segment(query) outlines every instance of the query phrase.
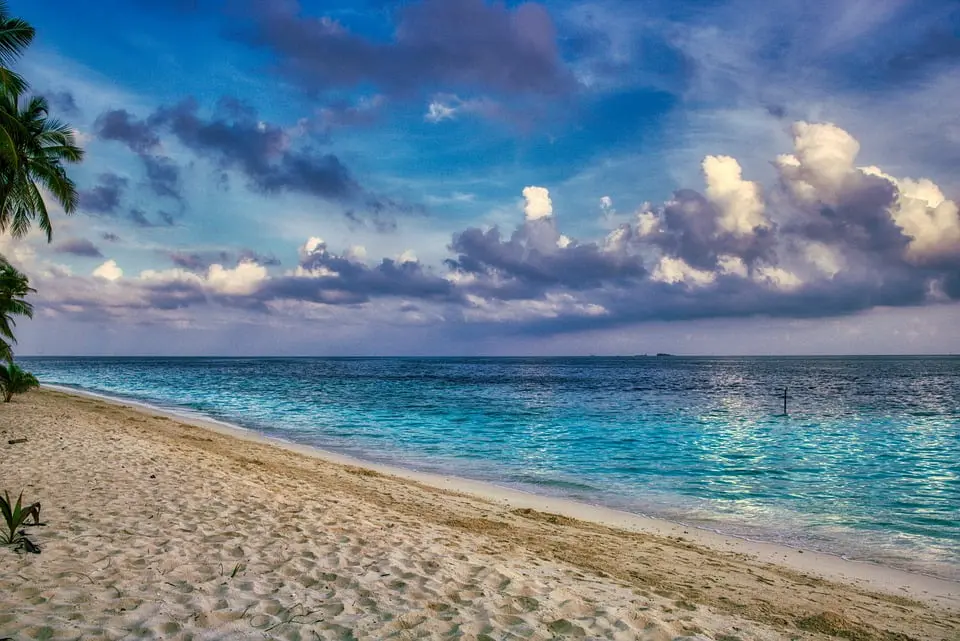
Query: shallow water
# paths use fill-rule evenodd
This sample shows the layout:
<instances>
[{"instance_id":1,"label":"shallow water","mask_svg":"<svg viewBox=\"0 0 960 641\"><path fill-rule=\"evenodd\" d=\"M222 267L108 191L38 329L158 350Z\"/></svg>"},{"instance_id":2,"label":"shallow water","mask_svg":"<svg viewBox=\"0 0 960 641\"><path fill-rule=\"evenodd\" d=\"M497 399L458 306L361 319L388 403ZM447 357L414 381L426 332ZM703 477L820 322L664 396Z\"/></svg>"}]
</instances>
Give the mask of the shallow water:
<instances>
[{"instance_id":1,"label":"shallow water","mask_svg":"<svg viewBox=\"0 0 960 641\"><path fill-rule=\"evenodd\" d=\"M241 359L45 358L21 359L42 381L124 397L228 421L275 437L401 466L486 480L532 491L594 502L759 539L785 543L960 579L960 358L635 358L476 359ZM781 416L783 386L789 387L789 416Z\"/></svg>"}]
</instances>

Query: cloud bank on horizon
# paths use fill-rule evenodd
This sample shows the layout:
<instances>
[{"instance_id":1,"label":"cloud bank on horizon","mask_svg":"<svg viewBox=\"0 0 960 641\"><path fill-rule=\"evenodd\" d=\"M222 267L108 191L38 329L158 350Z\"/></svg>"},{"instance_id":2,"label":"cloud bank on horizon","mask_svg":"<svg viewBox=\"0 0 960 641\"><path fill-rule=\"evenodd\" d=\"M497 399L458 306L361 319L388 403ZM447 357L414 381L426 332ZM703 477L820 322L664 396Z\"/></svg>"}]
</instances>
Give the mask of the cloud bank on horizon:
<instances>
[{"instance_id":1,"label":"cloud bank on horizon","mask_svg":"<svg viewBox=\"0 0 960 641\"><path fill-rule=\"evenodd\" d=\"M13 3L46 36L24 70L77 125L91 158L81 170L81 215L59 221L53 245L0 239L0 250L29 273L37 290L37 319L24 329L24 351L51 353L633 353L659 350L704 352L957 351L960 316L960 117L948 106L960 98L960 53L954 45L960 10L949 2L762 3L744 0L636 5L615 0L513 4L475 0L420 0L408 3L267 1L117 4L128 33L114 45L93 33L68 45L57 38L69 25ZM134 72L133 62L156 54L165 51L151 79ZM189 11L193 39L171 32ZM115 58L116 49L133 52L129 66ZM52 327L70 340L48 339Z\"/></svg>"}]
</instances>

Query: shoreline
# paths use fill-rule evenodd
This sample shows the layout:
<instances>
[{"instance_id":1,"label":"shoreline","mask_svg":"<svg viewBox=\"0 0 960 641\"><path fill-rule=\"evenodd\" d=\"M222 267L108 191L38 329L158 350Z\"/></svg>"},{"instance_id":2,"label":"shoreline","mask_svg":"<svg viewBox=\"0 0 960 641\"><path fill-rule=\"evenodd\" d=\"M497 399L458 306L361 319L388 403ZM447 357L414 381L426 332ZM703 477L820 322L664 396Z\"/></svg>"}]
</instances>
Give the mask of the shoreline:
<instances>
[{"instance_id":1,"label":"shoreline","mask_svg":"<svg viewBox=\"0 0 960 641\"><path fill-rule=\"evenodd\" d=\"M720 532L708 528L630 512L570 499L534 493L489 482L450 475L419 471L399 466L370 461L318 447L300 444L262 434L252 429L210 417L162 407L148 402L64 386L43 384L42 389L80 398L91 398L146 415L161 415L184 424L253 443L270 446L337 465L354 467L495 503L511 510L534 510L624 531L666 538L680 538L716 551L745 555L757 561L787 568L793 571L892 595L911 598L960 612L960 583L935 575L901 569L875 562L850 559L836 554L787 546Z\"/></svg>"},{"instance_id":2,"label":"shoreline","mask_svg":"<svg viewBox=\"0 0 960 641\"><path fill-rule=\"evenodd\" d=\"M96 396L42 389L0 405L0 490L24 491L25 502L41 501L43 526L25 529L42 554L22 554L0 545L0 637L66 640L81 638L240 639L479 639L612 639L616 641L837 641L911 641L953 639L960 626L959 585L829 558L822 569L807 564L816 556L770 545L768 554L753 544L650 519L456 479L393 469L271 439L256 433Z\"/></svg>"}]
</instances>

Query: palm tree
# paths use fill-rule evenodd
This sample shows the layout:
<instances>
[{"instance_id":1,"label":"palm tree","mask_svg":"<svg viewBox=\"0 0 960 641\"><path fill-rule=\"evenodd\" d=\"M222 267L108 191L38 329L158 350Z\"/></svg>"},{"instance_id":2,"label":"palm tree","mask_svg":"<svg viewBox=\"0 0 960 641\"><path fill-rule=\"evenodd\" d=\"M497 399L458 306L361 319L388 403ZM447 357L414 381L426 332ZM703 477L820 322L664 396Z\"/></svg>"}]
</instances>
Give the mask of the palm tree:
<instances>
[{"instance_id":1,"label":"palm tree","mask_svg":"<svg viewBox=\"0 0 960 641\"><path fill-rule=\"evenodd\" d=\"M0 147L4 148L0 155L0 233L9 229L14 238L25 235L34 221L46 233L48 242L52 239L52 225L40 188L45 188L60 204L66 213L72 213L76 207L78 198L75 184L67 175L63 164L79 162L83 157L83 150L76 145L72 129L64 123L48 117L49 107L46 99L36 96L23 99L14 91L8 89L0 95L0 129L5 130L7 141L0 140Z\"/></svg>"},{"instance_id":2,"label":"palm tree","mask_svg":"<svg viewBox=\"0 0 960 641\"><path fill-rule=\"evenodd\" d=\"M32 318L33 306L23 298L35 290L30 287L27 276L16 269L0 255L0 359L12 362L13 357L11 344L16 343L13 331L16 323L13 317L18 315Z\"/></svg>"},{"instance_id":3,"label":"palm tree","mask_svg":"<svg viewBox=\"0 0 960 641\"><path fill-rule=\"evenodd\" d=\"M6 365L0 366L0 389L2 389L4 403L9 402L14 394L22 394L27 392L31 389L39 386L39 382L34 375L24 370L19 366L11 362Z\"/></svg>"},{"instance_id":4,"label":"palm tree","mask_svg":"<svg viewBox=\"0 0 960 641\"><path fill-rule=\"evenodd\" d=\"M9 89L18 94L22 93L26 88L26 83L20 76L9 69L10 64L21 55L33 40L35 31L33 27L21 19L10 17L6 0L0 0L0 84L5 89Z\"/></svg>"}]
</instances>

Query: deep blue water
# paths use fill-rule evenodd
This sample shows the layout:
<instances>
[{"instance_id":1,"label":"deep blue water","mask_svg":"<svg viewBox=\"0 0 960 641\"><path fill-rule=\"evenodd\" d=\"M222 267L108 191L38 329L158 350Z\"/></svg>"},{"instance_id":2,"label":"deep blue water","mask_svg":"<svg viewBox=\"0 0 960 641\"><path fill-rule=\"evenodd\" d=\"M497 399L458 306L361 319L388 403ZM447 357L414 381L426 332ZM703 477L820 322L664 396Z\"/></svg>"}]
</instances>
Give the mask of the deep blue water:
<instances>
[{"instance_id":1,"label":"deep blue water","mask_svg":"<svg viewBox=\"0 0 960 641\"><path fill-rule=\"evenodd\" d=\"M44 383L66 385L213 417L277 437L382 462L485 480L542 493L567 496L744 535L960 578L960 358L650 358L462 359L116 359L44 358L22 360ZM782 387L789 386L790 414L782 417Z\"/></svg>"}]
</instances>

